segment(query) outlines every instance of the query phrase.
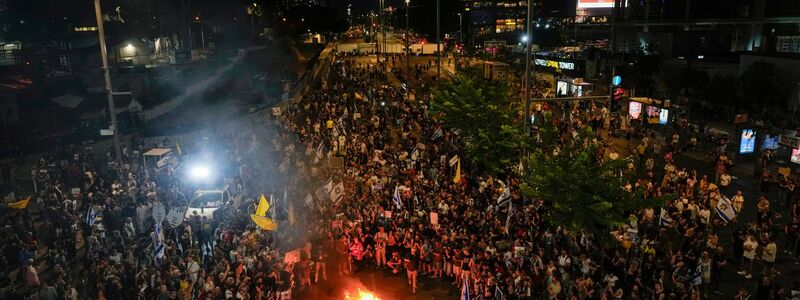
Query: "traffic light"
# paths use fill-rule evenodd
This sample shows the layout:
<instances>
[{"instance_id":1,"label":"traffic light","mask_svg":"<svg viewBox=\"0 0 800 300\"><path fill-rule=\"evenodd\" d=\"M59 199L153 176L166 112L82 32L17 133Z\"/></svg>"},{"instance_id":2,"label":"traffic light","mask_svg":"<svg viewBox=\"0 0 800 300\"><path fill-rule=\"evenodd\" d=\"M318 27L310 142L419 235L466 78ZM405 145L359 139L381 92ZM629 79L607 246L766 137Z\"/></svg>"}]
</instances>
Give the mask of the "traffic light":
<instances>
[{"instance_id":1,"label":"traffic light","mask_svg":"<svg viewBox=\"0 0 800 300\"><path fill-rule=\"evenodd\" d=\"M625 92L623 88L615 88L613 91L612 96L610 102L610 112L614 113L618 113L620 111L624 94Z\"/></svg>"}]
</instances>

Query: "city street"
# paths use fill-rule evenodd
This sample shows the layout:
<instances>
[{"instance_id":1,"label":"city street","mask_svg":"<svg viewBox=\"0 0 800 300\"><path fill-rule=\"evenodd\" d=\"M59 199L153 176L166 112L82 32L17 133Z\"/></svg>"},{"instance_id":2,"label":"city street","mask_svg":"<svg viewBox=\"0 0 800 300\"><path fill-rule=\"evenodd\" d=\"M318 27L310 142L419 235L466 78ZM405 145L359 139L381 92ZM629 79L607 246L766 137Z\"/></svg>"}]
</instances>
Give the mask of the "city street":
<instances>
[{"instance_id":1,"label":"city street","mask_svg":"<svg viewBox=\"0 0 800 300\"><path fill-rule=\"evenodd\" d=\"M800 1L785 0L692 1L541 0L515 1L389 1L255 0L242 3L213 0L169 1L0 1L0 230L0 300L229 300L541 300L706 300L800 300L800 53Z\"/></svg>"}]
</instances>

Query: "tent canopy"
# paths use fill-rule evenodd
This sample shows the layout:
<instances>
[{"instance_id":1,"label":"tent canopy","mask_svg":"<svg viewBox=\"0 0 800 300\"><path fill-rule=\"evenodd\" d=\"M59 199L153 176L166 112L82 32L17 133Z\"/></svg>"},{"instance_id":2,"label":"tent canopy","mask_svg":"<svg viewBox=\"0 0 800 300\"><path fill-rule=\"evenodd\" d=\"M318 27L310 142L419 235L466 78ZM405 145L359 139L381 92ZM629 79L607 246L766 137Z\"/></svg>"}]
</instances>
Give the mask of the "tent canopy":
<instances>
[{"instance_id":1,"label":"tent canopy","mask_svg":"<svg viewBox=\"0 0 800 300\"><path fill-rule=\"evenodd\" d=\"M148 151L143 154L145 156L161 156L165 154L169 153L173 150L169 148L154 148Z\"/></svg>"}]
</instances>

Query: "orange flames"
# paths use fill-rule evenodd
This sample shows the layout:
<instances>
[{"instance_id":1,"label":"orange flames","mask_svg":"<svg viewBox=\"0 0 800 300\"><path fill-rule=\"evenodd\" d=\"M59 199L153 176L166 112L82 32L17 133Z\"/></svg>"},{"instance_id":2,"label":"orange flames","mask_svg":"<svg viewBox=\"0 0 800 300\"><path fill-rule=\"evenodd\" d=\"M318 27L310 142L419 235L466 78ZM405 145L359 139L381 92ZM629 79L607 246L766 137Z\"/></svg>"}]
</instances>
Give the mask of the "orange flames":
<instances>
[{"instance_id":1,"label":"orange flames","mask_svg":"<svg viewBox=\"0 0 800 300\"><path fill-rule=\"evenodd\" d=\"M368 291L365 291L359 288L357 288L357 293L353 294L352 296L349 290L345 290L345 300L379 300L381 299Z\"/></svg>"}]
</instances>

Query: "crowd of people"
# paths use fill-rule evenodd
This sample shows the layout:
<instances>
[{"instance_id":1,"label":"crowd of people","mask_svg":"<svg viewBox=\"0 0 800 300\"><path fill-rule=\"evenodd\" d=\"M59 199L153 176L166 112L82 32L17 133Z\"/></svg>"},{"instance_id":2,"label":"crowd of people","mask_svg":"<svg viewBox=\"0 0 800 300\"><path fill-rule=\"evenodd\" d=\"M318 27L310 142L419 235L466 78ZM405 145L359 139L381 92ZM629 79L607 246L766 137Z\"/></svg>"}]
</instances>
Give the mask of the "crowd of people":
<instances>
[{"instance_id":1,"label":"crowd of people","mask_svg":"<svg viewBox=\"0 0 800 300\"><path fill-rule=\"evenodd\" d=\"M208 131L209 137L175 147L175 141L130 140L119 159L110 153L98 156L83 148L56 149L38 162L37 193L27 209L8 210L0 220L2 299L275 299L351 273L376 269L408 282L408 293L422 291L421 278L438 280L475 299L693 299L723 297L719 288L723 270L736 270L746 280L758 275L754 288L744 284L736 299L790 299L798 287L775 284L783 276L774 268L778 252L793 253L796 263L800 238L797 175L773 175L765 160L762 169L760 196L748 199L731 185L730 159L723 153L715 158L715 175L676 165L673 154L695 140L683 121L668 130L649 130L627 158L611 146L601 147L596 159L628 159L636 180L625 188L644 188L649 196L676 195L661 207L634 212L631 223L619 229L618 243L600 242L603 238L547 225L548 200L524 197L520 192L521 179L512 172L493 177L469 171L469 161L452 163L450 159L463 153L463 143L454 131L437 125L420 96L412 101L402 88L388 81L385 66L361 62L355 56L339 59L318 87L273 115L258 114L231 125L218 124ZM235 199L210 218L191 215L175 226L153 220L153 206L182 207L193 186L183 181L181 167L192 152L211 151ZM611 139L601 133L610 114L598 105L577 105L558 122L559 134L568 137L588 126L593 127L600 141ZM175 160L161 171L147 170L139 155L154 146L176 148ZM278 222L278 230L263 230L250 220L260 194L269 194L272 208L267 216ZM728 221L715 211L720 201L730 201L737 215ZM756 209L751 211L745 203L757 201ZM752 223L738 220L754 215Z\"/></svg>"},{"instance_id":2,"label":"crowd of people","mask_svg":"<svg viewBox=\"0 0 800 300\"><path fill-rule=\"evenodd\" d=\"M748 279L759 273L757 288L741 289L737 297L744 299L752 293L758 299L789 299L795 286L780 286L780 273L774 269L778 238L785 241L784 253L797 253L797 175L781 175L777 181L765 181L756 211L745 209L743 192L732 189L730 170L732 161L725 152L715 152L713 175L677 165L673 157L682 151L698 150L699 134L684 120L678 119L666 129L643 125L643 137L629 157L623 157L612 146L602 147L597 159L629 159L636 179L627 189L642 187L650 197L674 195L663 207L634 212L635 220L621 231L637 232L635 236L621 236L619 246L603 245L600 237L549 227L542 217L548 208L543 199L527 199L519 193L520 180L511 173L500 178L463 176L457 183L451 179L457 167L448 160L464 150L457 135L436 125L423 104L405 100L401 91L386 84L382 67L345 60L341 69L315 99L291 111L300 118L291 126L307 144L307 154L320 143L345 160L344 174L333 178L348 187L344 199L319 209L315 217L317 228L313 248L320 252L301 263L335 265L339 275L366 269L382 268L407 280L412 293L417 293L420 275L447 280L460 289L466 284L473 298L626 299L705 298L719 296L723 270L732 269ZM613 144L601 131L609 117L608 111L596 105L576 105L558 124L560 134L568 137L587 126L593 126L601 144ZM495 201L508 190L515 209L512 217ZM735 208L733 215L716 212L722 200ZM332 174L318 174L313 182L324 183ZM782 196L781 205L769 207L769 199ZM318 281L320 268L308 277ZM756 214L754 222L738 221Z\"/></svg>"}]
</instances>

